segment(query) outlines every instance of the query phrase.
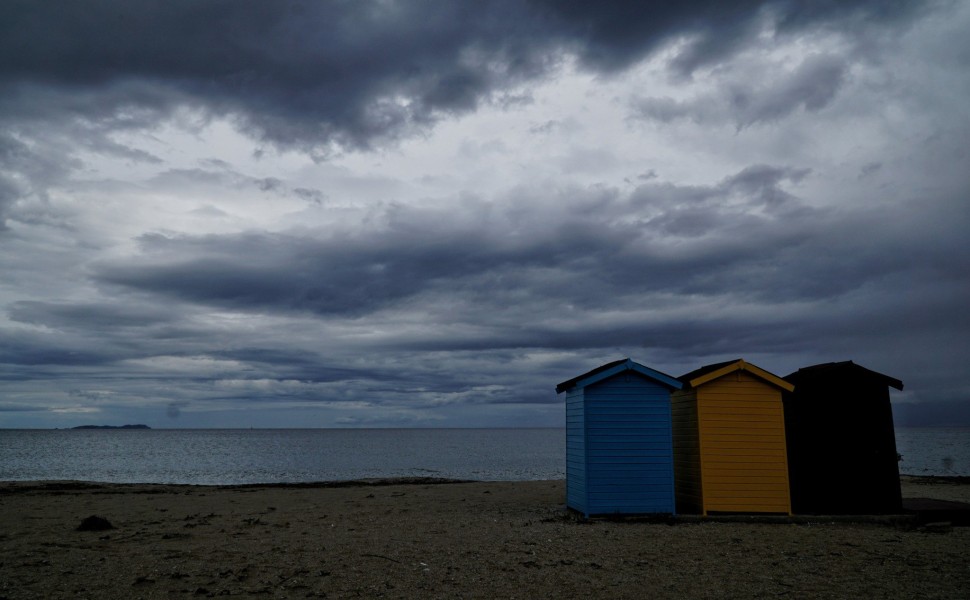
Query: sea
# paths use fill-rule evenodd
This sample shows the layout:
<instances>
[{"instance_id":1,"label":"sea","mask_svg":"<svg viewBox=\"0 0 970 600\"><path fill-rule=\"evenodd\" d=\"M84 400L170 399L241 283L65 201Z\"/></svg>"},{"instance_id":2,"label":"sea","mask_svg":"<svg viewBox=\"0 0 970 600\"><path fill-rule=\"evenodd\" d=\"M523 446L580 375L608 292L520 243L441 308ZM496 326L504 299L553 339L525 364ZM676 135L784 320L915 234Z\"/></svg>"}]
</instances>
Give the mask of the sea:
<instances>
[{"instance_id":1,"label":"sea","mask_svg":"<svg viewBox=\"0 0 970 600\"><path fill-rule=\"evenodd\" d=\"M70 480L125 483L217 484L288 483L380 478L423 477L493 481L561 479L565 477L565 429L430 429L118 429L0 430L0 480Z\"/></svg>"},{"instance_id":2,"label":"sea","mask_svg":"<svg viewBox=\"0 0 970 600\"><path fill-rule=\"evenodd\" d=\"M562 428L511 429L294 429L8 430L0 429L0 481L32 481L65 480L98 482L220 485L315 482L381 478L424 477L490 481L565 479L565 432ZM896 428L897 448L902 457L899 468L903 474L970 476L970 428Z\"/></svg>"}]
</instances>

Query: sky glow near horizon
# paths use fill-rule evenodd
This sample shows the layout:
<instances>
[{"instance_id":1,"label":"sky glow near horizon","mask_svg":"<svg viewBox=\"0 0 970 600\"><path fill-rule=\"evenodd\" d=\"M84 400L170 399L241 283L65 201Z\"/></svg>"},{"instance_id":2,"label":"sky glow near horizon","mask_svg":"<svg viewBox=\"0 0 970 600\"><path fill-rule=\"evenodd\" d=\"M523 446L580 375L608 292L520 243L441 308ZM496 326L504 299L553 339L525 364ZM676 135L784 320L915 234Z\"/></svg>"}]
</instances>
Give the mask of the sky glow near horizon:
<instances>
[{"instance_id":1,"label":"sky glow near horizon","mask_svg":"<svg viewBox=\"0 0 970 600\"><path fill-rule=\"evenodd\" d=\"M850 360L905 381L896 405L943 405L957 420L970 418L970 235L970 39L970 6L956 2L687 2L648 11L626 3L521 2L104 2L6 2L0 14L0 427L59 427L96 423L146 423L154 427L559 426L565 421L556 383L624 356L675 376L708 363L741 357L779 375L819 362Z\"/></svg>"}]
</instances>

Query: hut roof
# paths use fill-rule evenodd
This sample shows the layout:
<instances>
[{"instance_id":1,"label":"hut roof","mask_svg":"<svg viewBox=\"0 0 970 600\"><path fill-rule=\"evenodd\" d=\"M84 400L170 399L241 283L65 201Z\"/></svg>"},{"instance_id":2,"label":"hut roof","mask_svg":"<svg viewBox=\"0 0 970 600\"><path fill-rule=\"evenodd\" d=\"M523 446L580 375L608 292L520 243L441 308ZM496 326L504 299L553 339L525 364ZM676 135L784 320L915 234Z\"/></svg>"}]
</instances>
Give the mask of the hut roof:
<instances>
[{"instance_id":1,"label":"hut roof","mask_svg":"<svg viewBox=\"0 0 970 600\"><path fill-rule=\"evenodd\" d=\"M578 387L585 387L626 371L634 371L665 386L675 390L681 389L684 385L674 377L635 362L628 358L607 363L578 376L556 385L556 394Z\"/></svg>"},{"instance_id":2,"label":"hut roof","mask_svg":"<svg viewBox=\"0 0 970 600\"><path fill-rule=\"evenodd\" d=\"M795 388L792 384L773 374L741 359L736 359L702 367L683 375L678 378L685 386L696 387L735 371L746 371L770 384L790 392Z\"/></svg>"},{"instance_id":3,"label":"hut roof","mask_svg":"<svg viewBox=\"0 0 970 600\"><path fill-rule=\"evenodd\" d=\"M903 384L901 380L868 369L856 364L851 360L847 361L824 363L802 368L788 375L783 379L797 385L802 381L810 379L814 380L818 379L841 380L847 379L856 380L869 380L884 384L898 390L903 390Z\"/></svg>"}]
</instances>

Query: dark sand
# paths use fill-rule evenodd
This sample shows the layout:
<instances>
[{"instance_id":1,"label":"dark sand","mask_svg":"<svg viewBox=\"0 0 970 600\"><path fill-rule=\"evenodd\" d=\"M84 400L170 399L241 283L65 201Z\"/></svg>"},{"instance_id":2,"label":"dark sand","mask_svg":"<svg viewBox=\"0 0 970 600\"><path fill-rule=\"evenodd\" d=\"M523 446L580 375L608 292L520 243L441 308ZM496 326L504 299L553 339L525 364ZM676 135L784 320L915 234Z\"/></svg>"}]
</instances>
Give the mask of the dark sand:
<instances>
[{"instance_id":1,"label":"dark sand","mask_svg":"<svg viewBox=\"0 0 970 600\"><path fill-rule=\"evenodd\" d=\"M194 598L219 596L265 598L786 598L970 598L970 527L931 527L873 522L746 523L700 522L669 524L631 520L582 522L564 509L564 481L549 481L325 487L225 487L54 483L0 483L0 598ZM970 487L965 480L953 482L903 477L904 496L970 501ZM116 528L103 531L75 531L91 514L104 517Z\"/></svg>"}]
</instances>

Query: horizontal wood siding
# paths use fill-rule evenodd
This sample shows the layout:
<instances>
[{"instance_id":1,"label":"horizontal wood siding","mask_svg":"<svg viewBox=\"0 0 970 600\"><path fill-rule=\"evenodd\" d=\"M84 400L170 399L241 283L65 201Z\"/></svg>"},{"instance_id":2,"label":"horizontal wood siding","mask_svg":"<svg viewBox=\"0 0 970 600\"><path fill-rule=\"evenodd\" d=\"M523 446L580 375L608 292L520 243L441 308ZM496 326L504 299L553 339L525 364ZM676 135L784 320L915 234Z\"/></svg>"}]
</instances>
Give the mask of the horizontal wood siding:
<instances>
[{"instance_id":1,"label":"horizontal wood siding","mask_svg":"<svg viewBox=\"0 0 970 600\"><path fill-rule=\"evenodd\" d=\"M671 432L670 390L634 372L626 372L585 387L586 481L589 514L634 513L674 513L673 456Z\"/></svg>"},{"instance_id":2,"label":"horizontal wood siding","mask_svg":"<svg viewBox=\"0 0 970 600\"><path fill-rule=\"evenodd\" d=\"M787 464L784 417L781 393L779 389L744 371L737 371L701 385L697 390L697 418L701 459L703 511L791 513Z\"/></svg>"},{"instance_id":3,"label":"horizontal wood siding","mask_svg":"<svg viewBox=\"0 0 970 600\"><path fill-rule=\"evenodd\" d=\"M567 495L567 506L588 515L586 497L586 441L584 399L583 388L569 391L566 398L566 415L567 421L566 434L567 438L566 461Z\"/></svg>"},{"instance_id":4,"label":"horizontal wood siding","mask_svg":"<svg viewBox=\"0 0 970 600\"><path fill-rule=\"evenodd\" d=\"M696 403L696 391L675 391L672 396L673 441L676 503L677 511L683 513L698 513L702 511L701 480L700 458Z\"/></svg>"}]
</instances>

